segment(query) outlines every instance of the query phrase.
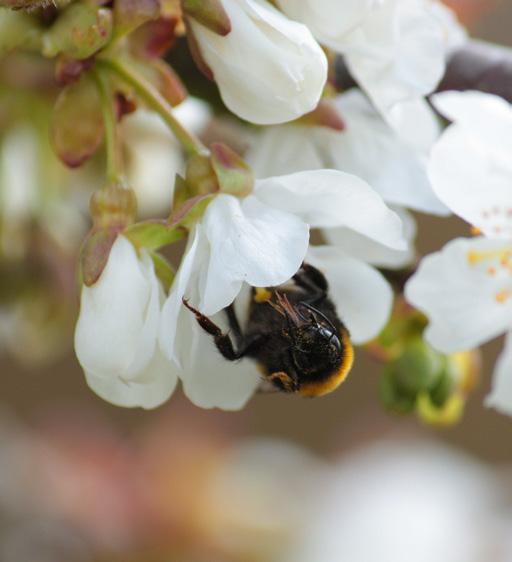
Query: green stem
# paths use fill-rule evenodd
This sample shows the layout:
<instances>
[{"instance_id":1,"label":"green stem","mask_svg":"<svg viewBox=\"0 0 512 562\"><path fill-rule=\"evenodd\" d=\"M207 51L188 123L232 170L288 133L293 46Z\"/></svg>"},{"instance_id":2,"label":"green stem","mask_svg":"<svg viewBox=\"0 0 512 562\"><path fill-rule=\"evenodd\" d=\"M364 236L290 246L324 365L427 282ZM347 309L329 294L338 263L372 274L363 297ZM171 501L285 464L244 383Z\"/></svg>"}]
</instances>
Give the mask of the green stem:
<instances>
[{"instance_id":1,"label":"green stem","mask_svg":"<svg viewBox=\"0 0 512 562\"><path fill-rule=\"evenodd\" d=\"M204 154L208 152L206 148L199 139L183 127L173 114L172 107L151 83L149 82L135 70L127 64L118 60L106 58L98 62L111 71L116 74L125 82L134 88L136 92L145 102L149 107L159 114L174 134L185 150L189 155L198 154Z\"/></svg>"},{"instance_id":2,"label":"green stem","mask_svg":"<svg viewBox=\"0 0 512 562\"><path fill-rule=\"evenodd\" d=\"M122 163L117 128L117 120L114 100L108 78L101 70L95 70L94 74L101 100L103 114L105 133L106 167L107 185L118 184L122 184Z\"/></svg>"}]
</instances>

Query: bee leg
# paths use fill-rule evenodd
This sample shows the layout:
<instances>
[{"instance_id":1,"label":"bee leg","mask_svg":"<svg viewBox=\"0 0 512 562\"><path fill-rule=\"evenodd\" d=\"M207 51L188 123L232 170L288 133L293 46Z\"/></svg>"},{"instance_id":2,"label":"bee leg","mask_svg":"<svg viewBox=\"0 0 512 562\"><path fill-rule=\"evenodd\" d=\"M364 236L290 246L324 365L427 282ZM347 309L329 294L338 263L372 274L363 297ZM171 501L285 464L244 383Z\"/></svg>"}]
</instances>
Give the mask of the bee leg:
<instances>
[{"instance_id":1,"label":"bee leg","mask_svg":"<svg viewBox=\"0 0 512 562\"><path fill-rule=\"evenodd\" d=\"M271 374L267 377L268 379L275 387L284 392L290 392L288 393L297 392L298 388L297 382L286 372L281 371L279 372L275 372Z\"/></svg>"},{"instance_id":2,"label":"bee leg","mask_svg":"<svg viewBox=\"0 0 512 562\"><path fill-rule=\"evenodd\" d=\"M305 301L311 304L320 302L327 297L328 285L326 278L318 269L311 265L306 263L303 263L300 270L294 275L293 279L298 286L306 290L309 296Z\"/></svg>"},{"instance_id":3,"label":"bee leg","mask_svg":"<svg viewBox=\"0 0 512 562\"><path fill-rule=\"evenodd\" d=\"M187 301L183 298L183 303L195 316L198 323L208 334L212 335L216 346L219 351L227 360L234 361L241 358L245 354L245 350L237 351L234 347L229 335L222 332L221 328L206 316L196 309L189 305Z\"/></svg>"},{"instance_id":4,"label":"bee leg","mask_svg":"<svg viewBox=\"0 0 512 562\"><path fill-rule=\"evenodd\" d=\"M228 319L229 325L235 337L238 347L242 347L244 343L245 339L244 334L243 334L237 317L234 308L233 304L230 304L225 310Z\"/></svg>"}]
</instances>

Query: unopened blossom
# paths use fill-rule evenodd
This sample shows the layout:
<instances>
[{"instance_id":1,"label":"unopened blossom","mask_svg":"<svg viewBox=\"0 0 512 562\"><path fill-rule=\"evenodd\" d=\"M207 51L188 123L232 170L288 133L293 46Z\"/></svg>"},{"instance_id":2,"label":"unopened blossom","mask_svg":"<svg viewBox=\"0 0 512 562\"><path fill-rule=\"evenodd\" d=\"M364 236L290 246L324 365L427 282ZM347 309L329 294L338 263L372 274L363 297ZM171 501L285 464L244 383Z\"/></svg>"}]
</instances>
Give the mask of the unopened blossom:
<instances>
[{"instance_id":1,"label":"unopened blossom","mask_svg":"<svg viewBox=\"0 0 512 562\"><path fill-rule=\"evenodd\" d=\"M507 332L507 343L495 369L492 392L487 399L487 404L512 415L512 359L509 345L512 329L512 191L512 164L508 155L512 146L512 108L508 103L492 95L475 92L447 92L434 97L434 104L441 113L454 122L446 131L433 149L429 170L434 189L438 195L451 209L485 235L474 238L458 238L448 243L442 250L423 259L418 270L405 287L408 301L424 312L430 321L424 336L432 345L443 352L463 351L484 343Z\"/></svg>"},{"instance_id":2,"label":"unopened blossom","mask_svg":"<svg viewBox=\"0 0 512 562\"><path fill-rule=\"evenodd\" d=\"M141 217L169 216L174 192L175 174L184 174L185 162L183 151L176 138L157 114L140 107L136 112L123 118L122 125L126 148L127 177L137 196L138 212ZM208 105L195 98L189 97L173 110L174 117L188 130L197 136L205 128L211 116L211 112Z\"/></svg>"},{"instance_id":3,"label":"unopened blossom","mask_svg":"<svg viewBox=\"0 0 512 562\"><path fill-rule=\"evenodd\" d=\"M222 4L230 20L231 31L222 37L191 18L190 25L198 44L202 57L212 72L224 102L231 111L245 120L259 124L281 123L295 119L315 108L321 96L327 77L327 62L326 57L306 26L290 20L265 0L222 0Z\"/></svg>"},{"instance_id":4,"label":"unopened blossom","mask_svg":"<svg viewBox=\"0 0 512 562\"><path fill-rule=\"evenodd\" d=\"M348 256L327 254L321 249L312 249L307 255L310 226L328 228L344 226L398 250L404 247L400 220L366 183L354 176L331 170L319 170L257 180L253 193L242 200L227 194L218 195L209 205L203 218L195 227L169 296L163 308L159 343L168 358L182 366L181 376L185 392L194 403L205 407L240 408L258 387L260 380L256 367L248 361L234 366L219 357L210 360L211 338L198 327L192 314L181 306L183 296L207 316L214 315L232 303L245 284L260 287L276 286L288 281L296 272L305 258L322 269L334 283L330 294L337 305L342 318L345 304L347 309L346 323L356 343L372 338L380 331L388 317L392 300L392 291L380 274L365 264L353 260ZM345 276L334 284L336 276Z\"/></svg>"},{"instance_id":5,"label":"unopened blossom","mask_svg":"<svg viewBox=\"0 0 512 562\"><path fill-rule=\"evenodd\" d=\"M351 74L390 123L397 125L404 123L406 115L421 114L421 118L428 120L428 111L421 98L433 91L443 75L448 52L465 40L464 32L448 9L435 0L369 0L358 2L347 0L336 2L329 0L278 0L278 5L289 17L298 19L309 27L319 41L345 57L345 61Z\"/></svg>"},{"instance_id":6,"label":"unopened blossom","mask_svg":"<svg viewBox=\"0 0 512 562\"><path fill-rule=\"evenodd\" d=\"M143 249L137 252L126 236L119 235L112 248L105 268L95 285L82 287L80 312L75 333L75 350L80 363L84 370L88 386L106 400L120 406L152 408L164 403L172 393L177 382L175 371L159 350L157 340L163 291L155 273L151 256Z\"/></svg>"}]
</instances>

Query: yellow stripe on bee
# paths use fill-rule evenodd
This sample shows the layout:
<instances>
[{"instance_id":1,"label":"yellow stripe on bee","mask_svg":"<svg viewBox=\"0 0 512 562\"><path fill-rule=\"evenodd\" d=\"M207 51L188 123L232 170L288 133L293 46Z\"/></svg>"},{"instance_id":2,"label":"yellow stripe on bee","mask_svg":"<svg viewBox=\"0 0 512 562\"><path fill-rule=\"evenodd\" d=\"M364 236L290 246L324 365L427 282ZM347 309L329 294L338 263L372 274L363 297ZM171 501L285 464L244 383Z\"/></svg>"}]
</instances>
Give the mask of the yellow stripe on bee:
<instances>
[{"instance_id":1,"label":"yellow stripe on bee","mask_svg":"<svg viewBox=\"0 0 512 562\"><path fill-rule=\"evenodd\" d=\"M344 346L344 355L342 363L337 371L333 372L331 376L322 381L307 383L302 383L299 393L305 397L319 397L330 393L337 389L346 378L352 367L354 359L354 351L347 331L343 330L342 333L342 342Z\"/></svg>"},{"instance_id":2,"label":"yellow stripe on bee","mask_svg":"<svg viewBox=\"0 0 512 562\"><path fill-rule=\"evenodd\" d=\"M254 298L254 302L258 303L258 304L270 301L272 297L272 292L265 288L256 287L255 290Z\"/></svg>"}]
</instances>

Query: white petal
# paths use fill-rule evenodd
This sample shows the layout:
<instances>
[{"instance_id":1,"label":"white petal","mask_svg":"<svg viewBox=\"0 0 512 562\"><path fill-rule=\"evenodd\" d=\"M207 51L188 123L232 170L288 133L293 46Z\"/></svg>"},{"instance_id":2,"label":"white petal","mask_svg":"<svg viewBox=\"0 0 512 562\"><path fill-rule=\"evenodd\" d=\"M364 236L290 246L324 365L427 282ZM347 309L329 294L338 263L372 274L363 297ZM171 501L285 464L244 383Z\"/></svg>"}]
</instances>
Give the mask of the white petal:
<instances>
[{"instance_id":1,"label":"white petal","mask_svg":"<svg viewBox=\"0 0 512 562\"><path fill-rule=\"evenodd\" d=\"M492 389L485 402L487 406L492 407L505 414L512 416L512 334L510 331L506 336L504 348L499 357L495 366L493 378Z\"/></svg>"},{"instance_id":2,"label":"white petal","mask_svg":"<svg viewBox=\"0 0 512 562\"><path fill-rule=\"evenodd\" d=\"M309 230L307 225L292 214L280 211L260 202L255 196L250 196L241 201L233 196L219 195L208 207L203 220L204 229L210 245L210 256L204 289L201 293L200 310L209 316L229 305L240 291L243 282L256 286L273 286L281 284L290 279L300 266L306 253L309 239Z\"/></svg>"},{"instance_id":3,"label":"white petal","mask_svg":"<svg viewBox=\"0 0 512 562\"><path fill-rule=\"evenodd\" d=\"M319 147L317 141L326 132L325 128L316 127L294 124L284 125L264 128L255 138L253 144L245 156L246 161L254 171L258 178L265 178L293 173L299 171L314 170L328 167L325 158L326 152Z\"/></svg>"},{"instance_id":4,"label":"white petal","mask_svg":"<svg viewBox=\"0 0 512 562\"><path fill-rule=\"evenodd\" d=\"M359 29L362 37L354 41L346 55L347 64L351 73L381 111L385 114L397 103L425 95L433 91L443 74L445 66L445 46L442 26L428 8L428 3L421 0L388 0L374 10Z\"/></svg>"},{"instance_id":5,"label":"white petal","mask_svg":"<svg viewBox=\"0 0 512 562\"><path fill-rule=\"evenodd\" d=\"M447 214L448 210L434 193L427 175L426 164L426 155L422 154L419 147L407 143L398 136L371 105L361 91L353 90L336 98L336 106L346 123L346 129L339 133L330 133L329 150L335 168L358 176L368 182L383 198L386 202L425 212L437 214ZM419 145L425 142L425 135L419 135L415 140L414 133L406 135L402 126L401 132ZM407 126L418 131L418 122L416 118L407 120ZM433 141L429 138L428 145Z\"/></svg>"},{"instance_id":6,"label":"white petal","mask_svg":"<svg viewBox=\"0 0 512 562\"><path fill-rule=\"evenodd\" d=\"M345 255L341 250L330 246L318 246L310 248L306 260L323 272L330 286L329 294L336 306L340 317L350 332L352 341L356 344L362 344L376 337L386 324L391 312L393 300L393 293L390 286L384 278L377 270L361 261Z\"/></svg>"},{"instance_id":7,"label":"white petal","mask_svg":"<svg viewBox=\"0 0 512 562\"><path fill-rule=\"evenodd\" d=\"M194 278L197 274L201 263L208 260L208 244L202 229L202 225L198 223L190 235L186 249L173 282L170 293L165 302L162 309L159 333L159 342L160 348L166 357L177 365L181 365L180 350L177 335L179 328L179 317L183 309L182 299L186 296Z\"/></svg>"},{"instance_id":8,"label":"white petal","mask_svg":"<svg viewBox=\"0 0 512 562\"><path fill-rule=\"evenodd\" d=\"M466 130L467 134L471 134L485 142L489 141L495 146L498 140L503 149L509 152L512 148L512 107L507 101L496 95L475 91L460 92L456 91L448 91L432 95L431 100L435 108L445 117Z\"/></svg>"},{"instance_id":9,"label":"white petal","mask_svg":"<svg viewBox=\"0 0 512 562\"><path fill-rule=\"evenodd\" d=\"M148 256L140 261L132 244L123 236L118 237L112 248L107 264L98 281L92 287L82 287L80 315L78 319L75 334L75 347L78 359L85 371L108 373L128 377L140 370L141 366L147 364L153 355L156 343L159 289L152 263Z\"/></svg>"},{"instance_id":10,"label":"white petal","mask_svg":"<svg viewBox=\"0 0 512 562\"><path fill-rule=\"evenodd\" d=\"M428 170L433 189L441 200L454 212L470 223L476 226L486 235L499 238L512 238L512 163L510 153L502 150L501 139L497 138L492 141L484 141L475 136L468 134L464 128L454 125L445 132L432 151Z\"/></svg>"},{"instance_id":11,"label":"white petal","mask_svg":"<svg viewBox=\"0 0 512 562\"><path fill-rule=\"evenodd\" d=\"M90 388L103 399L118 406L127 407L139 407L147 409L156 408L168 400L175 388L178 379L176 370L157 349L153 358L138 376L130 380L125 380L120 377L108 376L108 373L96 374L85 371L86 379Z\"/></svg>"},{"instance_id":12,"label":"white petal","mask_svg":"<svg viewBox=\"0 0 512 562\"><path fill-rule=\"evenodd\" d=\"M407 249L402 251L392 249L381 244L377 240L372 240L349 229L345 228L324 229L323 234L325 239L332 245L337 247L347 254L372 265L376 267L381 267L393 269L400 269L409 265L414 261L416 254L414 245L414 241L416 234L416 223L414 217L404 209L396 208L395 210L400 217L404 226L404 235L407 241Z\"/></svg>"},{"instance_id":13,"label":"white petal","mask_svg":"<svg viewBox=\"0 0 512 562\"><path fill-rule=\"evenodd\" d=\"M255 195L267 204L299 216L313 227L336 227L345 226L395 249L403 249L407 246L402 235L402 225L397 215L386 206L379 195L364 181L353 175L333 170L317 170L270 178L256 181Z\"/></svg>"},{"instance_id":14,"label":"white petal","mask_svg":"<svg viewBox=\"0 0 512 562\"><path fill-rule=\"evenodd\" d=\"M211 337L198 326L193 315L187 310L180 321L180 330L186 331L189 335L188 342L188 358L183 365L183 369L180 373L184 392L191 401L196 405L203 408L220 408L226 410L238 410L244 407L259 386L261 379L256 366L251 360L246 359L236 362L231 362L222 357L215 348ZM222 313L211 318L217 322Z\"/></svg>"},{"instance_id":15,"label":"white petal","mask_svg":"<svg viewBox=\"0 0 512 562\"><path fill-rule=\"evenodd\" d=\"M341 3L337 0L277 0L278 5L286 15L307 25L317 39L323 44L338 52L343 52L346 46L346 38L347 34L361 24L372 8L377 4L379 0L345 0Z\"/></svg>"},{"instance_id":16,"label":"white petal","mask_svg":"<svg viewBox=\"0 0 512 562\"><path fill-rule=\"evenodd\" d=\"M169 216L174 192L174 180L177 173L183 174L185 165L182 148L172 133L159 116L152 112L140 107L136 112L125 117L122 121L123 136L126 140L126 161L129 184L136 191L139 217ZM210 118L210 110L208 105L194 98L189 98L174 109L174 115L189 131L198 134L203 130Z\"/></svg>"},{"instance_id":17,"label":"white petal","mask_svg":"<svg viewBox=\"0 0 512 562\"><path fill-rule=\"evenodd\" d=\"M450 242L439 252L429 255L422 260L417 271L406 285L405 296L410 303L426 314L430 322L425 334L426 338L431 344L442 352L449 353L468 350L485 342L508 330L512 323L512 300L501 301L498 297L510 281L509 271L500 266L500 253L510 247L506 243L482 238L470 239L459 238ZM474 262L477 256L485 257L488 252L496 252L496 258Z\"/></svg>"},{"instance_id":18,"label":"white petal","mask_svg":"<svg viewBox=\"0 0 512 562\"><path fill-rule=\"evenodd\" d=\"M314 109L319 101L327 76L327 61L325 55L306 27L290 20L264 0L223 0L223 5L231 21L232 31L222 38L193 20L191 25L199 44L202 55L213 72L223 100L229 109L242 118L258 124L273 124L292 120Z\"/></svg>"}]
</instances>

